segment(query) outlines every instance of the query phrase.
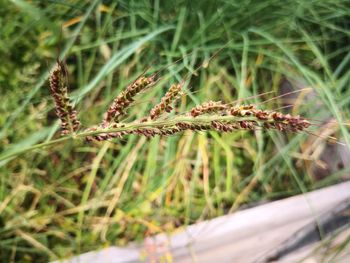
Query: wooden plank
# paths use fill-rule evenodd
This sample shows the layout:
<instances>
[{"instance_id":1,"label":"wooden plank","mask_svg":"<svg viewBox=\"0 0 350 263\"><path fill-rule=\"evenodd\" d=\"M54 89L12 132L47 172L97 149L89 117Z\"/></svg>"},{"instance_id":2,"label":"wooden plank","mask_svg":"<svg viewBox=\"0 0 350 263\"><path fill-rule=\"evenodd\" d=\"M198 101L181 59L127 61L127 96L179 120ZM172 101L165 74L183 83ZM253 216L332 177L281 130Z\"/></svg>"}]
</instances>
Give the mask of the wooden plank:
<instances>
[{"instance_id":1,"label":"wooden plank","mask_svg":"<svg viewBox=\"0 0 350 263\"><path fill-rule=\"evenodd\" d=\"M350 197L350 182L346 182L305 194L292 197L259 206L189 226L182 230L170 236L162 234L146 239L142 245L132 244L126 248L109 248L94 252L86 253L65 262L95 262L99 261L115 263L124 262L139 262L146 252L148 258L159 259L171 256L175 262L253 262L259 260L262 256L285 240L303 226L311 222L323 213L333 208Z\"/></svg>"}]
</instances>

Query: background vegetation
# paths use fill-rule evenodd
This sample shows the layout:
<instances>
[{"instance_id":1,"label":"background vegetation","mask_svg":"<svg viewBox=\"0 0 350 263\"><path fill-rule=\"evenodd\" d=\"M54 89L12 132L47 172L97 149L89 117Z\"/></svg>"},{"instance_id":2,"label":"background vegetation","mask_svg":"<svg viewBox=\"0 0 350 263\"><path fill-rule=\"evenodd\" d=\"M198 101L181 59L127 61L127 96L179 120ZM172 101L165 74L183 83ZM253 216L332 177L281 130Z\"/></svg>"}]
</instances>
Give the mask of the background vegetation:
<instances>
[{"instance_id":1,"label":"background vegetation","mask_svg":"<svg viewBox=\"0 0 350 263\"><path fill-rule=\"evenodd\" d=\"M196 104L210 99L228 102L271 91L276 93L246 101L254 104L281 94L286 87L302 88L311 87L315 92L293 97L293 113L320 120L331 117L338 122L346 122L349 116L350 96L349 82L350 48L350 6L347 0L185 1L55 1L0 0L0 7L0 181L0 257L5 261L46 261L65 257L110 245L123 245L132 240L141 240L146 236L161 232L170 232L178 227L233 211L245 205L301 193L346 179L349 169L341 163L335 163L335 169L326 168L321 153L328 143L307 134L283 134L275 132L254 132L242 131L230 134L206 133L187 133L177 136L149 139L133 136L111 142L89 143L79 140L29 151L24 149L59 136L58 125L48 87L48 73L59 54L68 64L70 87L83 124L89 126L100 122L104 112L117 94L144 71L154 72L179 58L183 60L163 71L161 80L157 86L138 96L139 102L129 109L129 120L143 116L164 93L171 83L177 82L226 44L219 55L192 77L187 87L188 96L182 98L177 111L183 112ZM314 127L315 133L334 134L349 146L348 130L344 125L319 126ZM275 99L261 106L267 109L274 109L286 105L286 101ZM327 176L320 177L318 172L322 164Z\"/></svg>"}]
</instances>

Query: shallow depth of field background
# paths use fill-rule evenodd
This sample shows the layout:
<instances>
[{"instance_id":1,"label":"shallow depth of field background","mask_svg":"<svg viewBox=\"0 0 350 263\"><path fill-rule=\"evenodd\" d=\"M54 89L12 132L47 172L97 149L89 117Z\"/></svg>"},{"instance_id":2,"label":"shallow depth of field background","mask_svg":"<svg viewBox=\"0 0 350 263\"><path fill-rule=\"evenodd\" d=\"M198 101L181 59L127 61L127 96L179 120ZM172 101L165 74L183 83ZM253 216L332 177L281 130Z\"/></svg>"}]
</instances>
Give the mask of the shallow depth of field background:
<instances>
[{"instance_id":1,"label":"shallow depth of field background","mask_svg":"<svg viewBox=\"0 0 350 263\"><path fill-rule=\"evenodd\" d=\"M59 128L48 86L48 72L59 54L65 57L69 72L70 89L84 127L99 123L105 111L115 96L145 70L152 73L183 56L183 60L161 72L162 79L157 86L137 96L137 102L128 111L128 121L144 116L161 97L170 84L178 82L226 44L217 56L192 76L187 88L188 96L182 98L177 107L177 112L184 112L199 103L210 100L232 101L271 91L275 93L251 99L244 103L256 103L282 94L290 89L313 88L313 92L300 93L285 100L277 99L261 105L265 109L275 109L291 104L296 105L283 111L319 120L333 118L333 122L348 122L350 101L350 16L349 1L341 0L190 1L44 1L0 0L0 157L59 136ZM78 140L35 150L0 161L0 257L6 261L30 261L43 262L65 257L111 245L122 245L161 232L169 232L195 222L229 213L246 206L302 193L348 179L349 167L336 160L323 160L322 152L327 146L327 141L305 134L284 134L273 131L240 131L230 134L187 132L178 136L147 138L132 136L110 142L88 143ZM346 153L350 141L346 125L323 125L312 127L313 132L323 136L334 135L348 145L343 147Z\"/></svg>"}]
</instances>

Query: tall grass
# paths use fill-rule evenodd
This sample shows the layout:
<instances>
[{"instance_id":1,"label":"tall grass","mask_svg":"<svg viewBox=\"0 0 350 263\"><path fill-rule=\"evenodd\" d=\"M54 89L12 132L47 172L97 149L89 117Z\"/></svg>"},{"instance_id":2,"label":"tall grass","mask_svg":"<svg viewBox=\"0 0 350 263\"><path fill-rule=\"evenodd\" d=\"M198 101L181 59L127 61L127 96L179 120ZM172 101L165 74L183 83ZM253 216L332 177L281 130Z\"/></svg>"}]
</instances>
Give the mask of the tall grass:
<instances>
[{"instance_id":1,"label":"tall grass","mask_svg":"<svg viewBox=\"0 0 350 263\"><path fill-rule=\"evenodd\" d=\"M79 117L86 128L101 121L101 117L116 96L146 69L151 74L180 58L184 60L166 69L157 85L140 95L141 101L128 108L128 119L138 119L146 115L165 93L169 83L178 83L223 46L228 44L207 66L202 68L185 83L184 90L188 95L181 98L177 111L183 113L207 100L228 102L253 96L244 102L257 104L279 94L282 82L287 80L297 86L312 87L316 95L314 99L301 102L301 95L293 104L292 112L317 120L332 116L338 123L347 122L349 115L349 15L350 11L346 0L285 1L179 1L175 3L168 1L121 1L101 4L101 1L29 2L18 0L0 3L0 56L3 62L0 66L1 101L0 106L0 252L4 261L43 261L65 257L109 245L122 245L132 240L140 240L147 235L172 231L178 227L236 210L243 205L300 193L340 181L350 170L346 166L322 180L316 180L310 168L310 136L303 134L289 136L274 132L246 131L224 134L215 131L194 133L148 139L132 134L122 139L97 143L85 143L80 140L59 139L59 125L55 116L48 86L48 75L58 56L67 61L69 85L72 89L73 101L80 113ZM334 133L349 146L349 137L346 125L338 125ZM275 109L285 105L284 99L274 99L265 104L266 108ZM319 163L317 156L311 158L311 163ZM255 96L270 91L275 92L261 97Z\"/></svg>"}]
</instances>

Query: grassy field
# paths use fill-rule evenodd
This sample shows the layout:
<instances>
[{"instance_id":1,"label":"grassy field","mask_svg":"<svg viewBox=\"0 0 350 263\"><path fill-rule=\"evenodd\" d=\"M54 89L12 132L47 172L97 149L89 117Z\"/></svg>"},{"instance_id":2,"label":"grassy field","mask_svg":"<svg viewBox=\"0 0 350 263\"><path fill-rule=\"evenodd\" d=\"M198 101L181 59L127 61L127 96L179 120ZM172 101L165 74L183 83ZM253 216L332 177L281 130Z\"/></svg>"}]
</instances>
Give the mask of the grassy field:
<instances>
[{"instance_id":1,"label":"grassy field","mask_svg":"<svg viewBox=\"0 0 350 263\"><path fill-rule=\"evenodd\" d=\"M302 92L294 96L293 107L284 110L318 120L332 117L338 123L348 122L350 105L350 6L347 0L183 1L57 1L0 0L0 165L0 256L3 262L26 261L44 262L111 245L121 245L161 232L170 232L179 227L234 211L243 206L302 193L344 180L350 168L342 165L320 178L316 172L322 166L321 153L328 142L305 133L289 134L272 131L241 131L225 134L214 132L185 133L180 135L147 139L133 134L121 140L88 143L80 139L61 142L44 147L35 146L59 137L59 123L55 114L48 84L49 72L58 56L67 62L70 88L84 128L100 123L105 111L119 92L145 71L152 74L180 58L183 59L162 71L161 79L156 86L137 96L137 102L128 109L128 121L143 117L173 83L181 81L186 75L193 73L186 86L187 96L182 97L176 109L181 113L200 103L210 100L232 101L271 91L275 93L243 101L256 104L282 94L282 87L291 86L297 89L308 87L314 89L312 96ZM335 136L349 147L350 139L346 125L333 125L324 127L319 124L310 129L315 133ZM289 103L282 99L274 99L259 106L265 109L276 109ZM221 48L217 56L208 62L210 57ZM197 72L192 71L201 64L205 65Z\"/></svg>"}]
</instances>

